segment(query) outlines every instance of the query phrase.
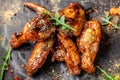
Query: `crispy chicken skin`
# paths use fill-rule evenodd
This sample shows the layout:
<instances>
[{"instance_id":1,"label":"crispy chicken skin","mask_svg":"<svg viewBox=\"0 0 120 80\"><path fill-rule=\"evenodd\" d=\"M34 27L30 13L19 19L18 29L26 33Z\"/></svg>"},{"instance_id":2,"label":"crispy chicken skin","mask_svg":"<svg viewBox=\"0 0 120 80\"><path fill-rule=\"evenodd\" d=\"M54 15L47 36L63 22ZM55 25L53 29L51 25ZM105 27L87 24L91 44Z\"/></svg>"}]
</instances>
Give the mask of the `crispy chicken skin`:
<instances>
[{"instance_id":1,"label":"crispy chicken skin","mask_svg":"<svg viewBox=\"0 0 120 80\"><path fill-rule=\"evenodd\" d=\"M62 35L58 34L58 37L61 43L62 43L65 48L67 52L65 57L65 61L69 70L71 74L76 75L80 74L81 69L80 68L80 56L78 52L77 48L75 44L71 39L67 37L63 37Z\"/></svg>"},{"instance_id":2,"label":"crispy chicken skin","mask_svg":"<svg viewBox=\"0 0 120 80\"><path fill-rule=\"evenodd\" d=\"M24 2L24 6L32 9L35 10L38 14L42 14L44 12L48 12L48 10L44 7L38 4L29 2Z\"/></svg>"},{"instance_id":3,"label":"crispy chicken skin","mask_svg":"<svg viewBox=\"0 0 120 80\"><path fill-rule=\"evenodd\" d=\"M21 31L21 32L13 34L11 39L10 43L12 47L12 48L16 49L17 48L22 44L28 41L42 41L50 37L51 34L54 33L55 29L55 27L51 21L50 21L48 16L46 15L38 15L38 16L32 19L31 21L27 22Z\"/></svg>"},{"instance_id":4,"label":"crispy chicken skin","mask_svg":"<svg viewBox=\"0 0 120 80\"><path fill-rule=\"evenodd\" d=\"M74 36L78 36L80 33L82 29L84 24L85 24L86 21L85 12L81 6L82 5L80 5L77 3L70 3L68 6L59 12L60 15L64 15L66 18L66 23L73 27L76 31L72 31L72 32ZM69 32L70 32L70 31L69 30Z\"/></svg>"},{"instance_id":5,"label":"crispy chicken skin","mask_svg":"<svg viewBox=\"0 0 120 80\"><path fill-rule=\"evenodd\" d=\"M66 51L66 50L63 45L59 42L58 43L58 44L56 48L53 53L51 61L54 62L55 60L61 62L61 61L65 61L65 57L67 52Z\"/></svg>"},{"instance_id":6,"label":"crispy chicken skin","mask_svg":"<svg viewBox=\"0 0 120 80\"><path fill-rule=\"evenodd\" d=\"M95 71L94 62L96 55L98 51L101 38L101 26L99 22L95 20L90 20L92 21L89 21L85 24L84 29L81 35L81 37L80 35L77 39L77 44L79 48L79 49L82 53L81 59L82 61L81 65L82 69L89 73L93 73Z\"/></svg>"},{"instance_id":7,"label":"crispy chicken skin","mask_svg":"<svg viewBox=\"0 0 120 80\"><path fill-rule=\"evenodd\" d=\"M35 45L34 49L31 54L28 61L26 68L27 73L30 77L31 76L40 68L41 68L41 67L44 63L50 51L51 50L54 43L54 40L53 39L49 39L44 41L39 42Z\"/></svg>"},{"instance_id":8,"label":"crispy chicken skin","mask_svg":"<svg viewBox=\"0 0 120 80\"><path fill-rule=\"evenodd\" d=\"M14 49L19 48L17 47L22 46L20 45L28 41L29 40L36 41L36 37L33 36L37 33L35 32L31 32L30 30L30 26L34 25L32 26L35 26L36 21L38 21L38 19L36 17L34 18L29 22L26 23L22 30L18 33L16 33L12 34L12 36L10 42L11 47ZM32 24L33 25L31 25L31 24Z\"/></svg>"},{"instance_id":9,"label":"crispy chicken skin","mask_svg":"<svg viewBox=\"0 0 120 80\"><path fill-rule=\"evenodd\" d=\"M66 33L71 33L69 32L73 33L74 36L78 36L80 33L84 24L85 24L86 20L85 13L82 7L80 7L82 6L77 3L70 3L67 7L60 11L59 10L59 14L62 15L60 16L65 15L66 19L66 23L67 23L75 28L76 31L71 32L70 29L68 32L67 30L65 34L69 36L70 35ZM43 12L49 12L49 11L40 5L38 4L27 2L25 2L24 5L25 6L30 8L34 10L39 14L41 14Z\"/></svg>"}]
</instances>

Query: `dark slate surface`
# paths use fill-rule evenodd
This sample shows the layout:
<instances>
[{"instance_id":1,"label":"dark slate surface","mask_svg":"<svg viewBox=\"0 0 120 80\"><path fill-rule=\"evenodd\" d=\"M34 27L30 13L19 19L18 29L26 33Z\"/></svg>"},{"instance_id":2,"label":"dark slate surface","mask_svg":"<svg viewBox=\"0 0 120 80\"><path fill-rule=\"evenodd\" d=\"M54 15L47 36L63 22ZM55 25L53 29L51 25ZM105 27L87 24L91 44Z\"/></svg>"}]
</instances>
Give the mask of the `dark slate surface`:
<instances>
[{"instance_id":1,"label":"dark slate surface","mask_svg":"<svg viewBox=\"0 0 120 80\"><path fill-rule=\"evenodd\" d=\"M10 38L13 33L16 32L20 31L24 25L29 19L33 18L36 14L34 11L24 7L23 4L23 3L27 1L32 2L38 3L46 7L51 11L53 11L64 8L66 6L70 3L73 2L77 2L81 4L84 8L85 9L94 8L98 10L98 12L93 12L90 16L89 18L91 19L93 18L99 20L101 23L101 17L103 16L103 12L106 10L108 10L112 7L116 6L120 6L120 0L0 0L0 36L2 36L5 38L1 40L1 37L0 40L0 55L2 56L5 51L7 48L8 47ZM12 50L11 56L11 60L9 60L9 69L10 69L14 70L13 74L10 74L10 70L6 71L4 78L4 80L13 80L14 76L17 75L20 79L22 76L23 80L25 80L25 78L28 78L30 80L53 80L56 76L60 76L59 79L62 80L98 80L103 79L103 76L97 68L96 71L93 75L85 73L87 72L82 71L80 75L76 76L73 76L69 74L68 70L66 70L66 66L64 62L62 63L57 63L59 62L52 63L50 62L50 58L48 58L46 62L43 66L35 75L31 77L27 76L25 69L21 67L21 64L25 64L26 66L26 63L31 52L34 46L34 43L27 43L29 44L25 44L21 47L15 50ZM102 39L99 51L97 57L95 61L95 65L102 67L111 74L117 75L115 74L120 74L120 33L120 29L116 32L110 31L105 27L103 28L102 29ZM64 73L61 73L61 71L64 71Z\"/></svg>"}]
</instances>

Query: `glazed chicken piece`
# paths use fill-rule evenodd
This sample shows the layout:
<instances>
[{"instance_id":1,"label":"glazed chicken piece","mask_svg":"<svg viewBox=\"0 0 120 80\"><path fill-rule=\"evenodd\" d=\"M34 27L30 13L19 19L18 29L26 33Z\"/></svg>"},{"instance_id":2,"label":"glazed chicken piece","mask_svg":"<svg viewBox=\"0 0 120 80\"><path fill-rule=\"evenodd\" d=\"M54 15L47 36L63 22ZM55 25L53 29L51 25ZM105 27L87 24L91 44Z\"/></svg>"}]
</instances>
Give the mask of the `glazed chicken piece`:
<instances>
[{"instance_id":1,"label":"glazed chicken piece","mask_svg":"<svg viewBox=\"0 0 120 80\"><path fill-rule=\"evenodd\" d=\"M65 57L67 52L66 51L63 45L59 42L58 43L58 44L56 48L53 53L51 61L54 62L55 60L60 62L65 61Z\"/></svg>"},{"instance_id":2,"label":"glazed chicken piece","mask_svg":"<svg viewBox=\"0 0 120 80\"><path fill-rule=\"evenodd\" d=\"M43 12L49 12L46 8L38 4L29 2L24 2L24 6L25 6L34 10L39 14L41 15Z\"/></svg>"},{"instance_id":3,"label":"glazed chicken piece","mask_svg":"<svg viewBox=\"0 0 120 80\"><path fill-rule=\"evenodd\" d=\"M83 25L84 25L86 21L85 12L81 6L82 5L80 5L77 3L70 3L67 7L60 11L59 12L60 15L64 15L66 19L66 23L73 27L76 31L73 31L69 30L64 32L66 35L71 36L70 32L75 36L79 36L83 27Z\"/></svg>"},{"instance_id":4,"label":"glazed chicken piece","mask_svg":"<svg viewBox=\"0 0 120 80\"><path fill-rule=\"evenodd\" d=\"M22 30L18 33L14 33L12 36L10 43L13 49L16 49L17 48L22 44L29 41L42 41L50 37L51 34L55 32L55 27L51 21L49 20L49 16L42 14L43 15L39 15L28 22L26 23Z\"/></svg>"},{"instance_id":5,"label":"glazed chicken piece","mask_svg":"<svg viewBox=\"0 0 120 80\"><path fill-rule=\"evenodd\" d=\"M42 66L45 62L47 57L53 46L54 42L54 40L53 39L49 39L44 41L40 41L35 45L34 49L31 54L28 61L26 69L28 75L31 76L40 68L42 67Z\"/></svg>"},{"instance_id":6,"label":"glazed chicken piece","mask_svg":"<svg viewBox=\"0 0 120 80\"><path fill-rule=\"evenodd\" d=\"M66 19L66 23L73 27L76 31L71 31L69 30L65 32L66 35L71 36L71 34L75 36L78 36L80 33L82 29L82 28L86 21L85 12L81 6L82 5L80 5L77 3L70 3L67 7L60 11L59 10L59 14L60 16L64 15ZM38 4L26 2L25 1L24 6L25 6L30 8L34 10L39 14L43 13L41 12L46 12L51 13L47 10L42 10L40 5Z\"/></svg>"},{"instance_id":7,"label":"glazed chicken piece","mask_svg":"<svg viewBox=\"0 0 120 80\"><path fill-rule=\"evenodd\" d=\"M93 73L95 71L94 62L96 55L98 51L101 38L101 26L99 22L95 20L90 20L92 21L89 21L85 24L84 29L82 33L77 39L77 44L79 48L79 49L82 53L81 60L82 58L82 62L81 65L82 69L89 73Z\"/></svg>"},{"instance_id":8,"label":"glazed chicken piece","mask_svg":"<svg viewBox=\"0 0 120 80\"><path fill-rule=\"evenodd\" d=\"M63 37L62 35L58 34L58 37L60 41L65 48L67 52L65 57L65 61L69 71L70 71L71 74L76 75L80 74L81 69L80 66L80 57L79 53L75 44L71 39L67 37Z\"/></svg>"}]
</instances>

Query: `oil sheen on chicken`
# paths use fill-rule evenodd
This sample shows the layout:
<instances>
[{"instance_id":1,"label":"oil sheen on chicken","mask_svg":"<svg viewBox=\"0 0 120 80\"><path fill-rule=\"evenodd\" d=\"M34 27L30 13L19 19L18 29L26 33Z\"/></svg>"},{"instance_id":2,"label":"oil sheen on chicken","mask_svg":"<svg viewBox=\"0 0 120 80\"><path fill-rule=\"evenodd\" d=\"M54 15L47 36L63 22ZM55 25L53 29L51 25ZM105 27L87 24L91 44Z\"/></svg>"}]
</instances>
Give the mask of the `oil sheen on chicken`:
<instances>
[{"instance_id":1,"label":"oil sheen on chicken","mask_svg":"<svg viewBox=\"0 0 120 80\"><path fill-rule=\"evenodd\" d=\"M12 47L12 48L16 49L17 48L22 44L29 41L42 41L50 37L51 34L54 33L55 29L55 27L51 21L50 21L48 16L46 15L38 15L38 16L34 18L25 24L25 25L21 31L22 32L16 33L15 32L12 36L10 43Z\"/></svg>"},{"instance_id":2,"label":"oil sheen on chicken","mask_svg":"<svg viewBox=\"0 0 120 80\"><path fill-rule=\"evenodd\" d=\"M48 55L50 51L51 50L54 43L54 40L53 39L49 39L47 40L38 42L35 46L34 49L31 54L28 61L26 69L28 75L30 76L34 74L38 69L42 67L42 66L45 62Z\"/></svg>"},{"instance_id":3,"label":"oil sheen on chicken","mask_svg":"<svg viewBox=\"0 0 120 80\"><path fill-rule=\"evenodd\" d=\"M79 48L79 49L82 53L81 60L82 58L82 62L81 65L82 69L89 73L93 73L95 71L94 62L96 55L98 51L101 38L101 27L100 23L96 20L92 20L90 21L89 21L85 24L84 29L81 35L81 37L80 35L77 39L77 44Z\"/></svg>"},{"instance_id":4,"label":"oil sheen on chicken","mask_svg":"<svg viewBox=\"0 0 120 80\"><path fill-rule=\"evenodd\" d=\"M55 60L60 62L65 61L65 57L67 52L66 51L66 50L63 45L59 42L57 42L58 45L53 47L57 48L55 49L54 50L51 61L54 62Z\"/></svg>"},{"instance_id":5,"label":"oil sheen on chicken","mask_svg":"<svg viewBox=\"0 0 120 80\"><path fill-rule=\"evenodd\" d=\"M69 30L65 32L64 32L67 36L71 36L70 32L73 34L71 35L78 36L79 36L83 27L83 25L84 25L86 21L85 12L80 4L76 3L70 3L67 7L60 11L59 12L60 15L64 15L66 19L66 23L73 27L76 31L72 31L72 32Z\"/></svg>"},{"instance_id":6,"label":"oil sheen on chicken","mask_svg":"<svg viewBox=\"0 0 120 80\"><path fill-rule=\"evenodd\" d=\"M76 75L80 74L81 69L80 66L80 57L79 53L75 44L71 39L67 37L63 37L62 35L58 34L58 37L60 41L63 45L65 48L67 52L65 57L65 61L69 71L70 71L71 74Z\"/></svg>"}]
</instances>

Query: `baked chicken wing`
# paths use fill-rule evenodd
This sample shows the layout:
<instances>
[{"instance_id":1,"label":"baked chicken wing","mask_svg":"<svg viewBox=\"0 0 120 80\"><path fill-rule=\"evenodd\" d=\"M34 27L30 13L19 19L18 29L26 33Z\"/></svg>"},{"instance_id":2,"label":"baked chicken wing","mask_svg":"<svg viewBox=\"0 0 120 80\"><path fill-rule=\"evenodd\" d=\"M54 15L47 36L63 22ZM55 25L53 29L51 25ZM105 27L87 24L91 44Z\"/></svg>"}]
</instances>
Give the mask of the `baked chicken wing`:
<instances>
[{"instance_id":1,"label":"baked chicken wing","mask_svg":"<svg viewBox=\"0 0 120 80\"><path fill-rule=\"evenodd\" d=\"M70 3L67 7L60 11L59 12L60 15L64 15L66 19L66 23L73 27L76 31L72 31L72 33L70 30L64 33L67 34L65 35L71 36L71 33L70 35L66 33L68 32L69 34L70 32L75 36L76 36L80 35L81 29L82 31L83 25L84 25L86 21L85 12L80 4L76 3Z\"/></svg>"},{"instance_id":2,"label":"baked chicken wing","mask_svg":"<svg viewBox=\"0 0 120 80\"><path fill-rule=\"evenodd\" d=\"M27 65L26 70L29 76L33 75L40 67L41 69L41 67L44 63L48 55L51 50L54 43L54 40L53 39L49 39L44 41L40 41L35 45L34 49L31 54L28 61Z\"/></svg>"},{"instance_id":3,"label":"baked chicken wing","mask_svg":"<svg viewBox=\"0 0 120 80\"><path fill-rule=\"evenodd\" d=\"M65 48L67 52L65 57L65 61L68 68L71 74L76 75L80 74L81 68L80 69L80 64L81 60L80 62L80 57L79 53L75 44L71 39L67 37L63 37L62 35L58 34L58 37L60 41L63 45Z\"/></svg>"},{"instance_id":4,"label":"baked chicken wing","mask_svg":"<svg viewBox=\"0 0 120 80\"><path fill-rule=\"evenodd\" d=\"M17 48L22 44L28 41L42 41L50 37L51 34L55 32L55 27L51 21L49 20L49 16L42 14L43 15L39 15L28 22L27 22L21 31L22 32L16 33L15 32L12 36L10 43L12 47L12 48L16 49Z\"/></svg>"},{"instance_id":5,"label":"baked chicken wing","mask_svg":"<svg viewBox=\"0 0 120 80\"><path fill-rule=\"evenodd\" d=\"M93 20L89 21L85 24L84 29L81 35L81 37L80 35L77 39L77 44L79 48L79 49L82 53L81 60L82 61L81 65L82 69L89 73L93 73L95 71L94 62L96 55L98 51L101 38L101 27L100 23L96 20Z\"/></svg>"}]
</instances>

